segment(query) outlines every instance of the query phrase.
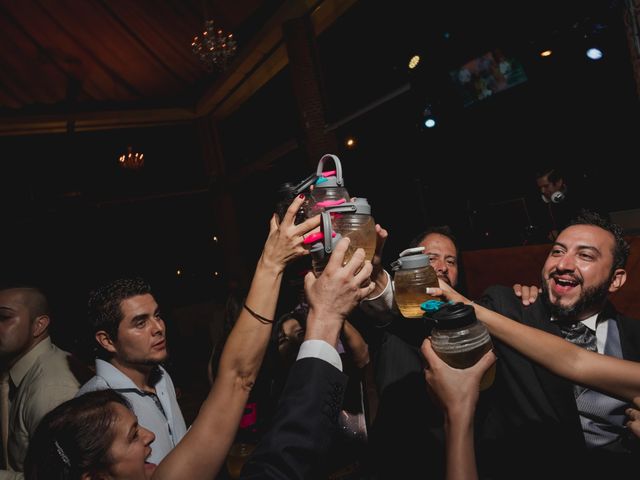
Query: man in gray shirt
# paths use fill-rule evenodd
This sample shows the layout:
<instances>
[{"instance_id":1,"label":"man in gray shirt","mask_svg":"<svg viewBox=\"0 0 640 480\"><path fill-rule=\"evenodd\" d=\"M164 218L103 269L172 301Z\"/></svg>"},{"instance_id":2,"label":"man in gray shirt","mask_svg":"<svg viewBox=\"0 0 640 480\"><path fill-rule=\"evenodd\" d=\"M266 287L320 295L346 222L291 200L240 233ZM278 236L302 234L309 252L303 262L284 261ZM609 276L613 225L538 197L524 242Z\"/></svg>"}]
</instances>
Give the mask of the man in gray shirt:
<instances>
[{"instance_id":1,"label":"man in gray shirt","mask_svg":"<svg viewBox=\"0 0 640 480\"><path fill-rule=\"evenodd\" d=\"M113 389L125 396L130 403L142 426L154 433L155 437L149 462L157 464L174 448L186 432L186 426L176 398L175 389L168 373L160 364L167 358L167 346L164 323L149 285L141 279L119 279L99 288L91 294L89 302L89 318L95 338L99 346L96 362L96 376L80 388L78 395L94 390Z\"/></svg>"}]
</instances>

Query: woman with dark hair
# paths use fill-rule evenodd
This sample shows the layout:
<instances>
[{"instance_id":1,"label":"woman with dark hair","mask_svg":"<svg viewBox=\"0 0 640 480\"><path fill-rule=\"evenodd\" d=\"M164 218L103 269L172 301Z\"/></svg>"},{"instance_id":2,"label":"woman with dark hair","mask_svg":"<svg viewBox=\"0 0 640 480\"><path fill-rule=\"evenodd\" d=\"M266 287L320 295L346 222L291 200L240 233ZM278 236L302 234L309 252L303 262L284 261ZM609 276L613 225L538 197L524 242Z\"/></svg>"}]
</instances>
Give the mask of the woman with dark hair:
<instances>
[{"instance_id":1,"label":"woman with dark hair","mask_svg":"<svg viewBox=\"0 0 640 480\"><path fill-rule=\"evenodd\" d=\"M291 261L309 252L303 247L303 235L319 225L319 215L298 225L294 225L294 218L305 197L295 197L281 223L272 215L269 234L256 268L250 289L239 316L228 338L220 358L216 379L193 424L178 445L156 466L145 461L151 451L150 444L154 438L153 434L137 424L137 419L122 401L104 392L98 392L70 400L48 414L32 439L25 471L27 480L94 480L106 478L143 480L174 479L213 479L226 458L260 367L269 340L284 268Z\"/></svg>"},{"instance_id":2,"label":"woman with dark hair","mask_svg":"<svg viewBox=\"0 0 640 480\"><path fill-rule=\"evenodd\" d=\"M26 478L57 478L61 479L82 478L98 478L100 473L118 469L119 461L118 455L112 452L112 445L117 442L116 438L119 426L133 419L136 425L131 443L139 453L143 460L137 467L144 469L146 464L144 460L151 451L149 445L154 439L153 434L144 428L138 426L127 400L113 390L103 390L89 393L63 403L43 417L36 430L26 458ZM103 433L96 435L96 430Z\"/></svg>"}]
</instances>

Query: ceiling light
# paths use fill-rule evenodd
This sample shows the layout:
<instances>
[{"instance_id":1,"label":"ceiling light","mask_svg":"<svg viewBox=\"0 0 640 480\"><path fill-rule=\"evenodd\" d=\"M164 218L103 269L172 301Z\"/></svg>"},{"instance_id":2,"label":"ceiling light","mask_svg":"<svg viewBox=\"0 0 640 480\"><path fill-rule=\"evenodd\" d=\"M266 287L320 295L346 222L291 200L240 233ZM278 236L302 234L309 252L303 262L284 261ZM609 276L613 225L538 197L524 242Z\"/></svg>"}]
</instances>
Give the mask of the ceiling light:
<instances>
[{"instance_id":1,"label":"ceiling light","mask_svg":"<svg viewBox=\"0 0 640 480\"><path fill-rule=\"evenodd\" d=\"M144 164L144 154L137 152L133 152L132 147L128 146L127 153L120 155L118 161L121 166L126 169L134 170L138 170L142 168Z\"/></svg>"},{"instance_id":2,"label":"ceiling light","mask_svg":"<svg viewBox=\"0 0 640 480\"><path fill-rule=\"evenodd\" d=\"M215 70L224 71L235 55L237 48L237 43L233 37L232 33L225 34L221 28L215 28L214 24L214 20L207 20L201 36L196 35L191 44L193 53L199 58L207 70L211 71Z\"/></svg>"}]
</instances>

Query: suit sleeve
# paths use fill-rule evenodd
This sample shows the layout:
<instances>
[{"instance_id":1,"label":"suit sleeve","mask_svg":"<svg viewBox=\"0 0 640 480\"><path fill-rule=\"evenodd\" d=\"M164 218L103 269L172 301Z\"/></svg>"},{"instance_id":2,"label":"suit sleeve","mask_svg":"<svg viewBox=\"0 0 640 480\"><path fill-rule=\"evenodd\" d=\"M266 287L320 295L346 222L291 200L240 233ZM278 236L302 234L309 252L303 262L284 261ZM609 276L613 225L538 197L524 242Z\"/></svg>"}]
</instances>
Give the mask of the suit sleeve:
<instances>
[{"instance_id":1,"label":"suit sleeve","mask_svg":"<svg viewBox=\"0 0 640 480\"><path fill-rule=\"evenodd\" d=\"M300 479L313 477L318 471L322 470L322 463L331 443L332 438L337 426L338 415L341 410L347 376L326 361L310 357L297 360L290 371L286 385L280 400L272 427L262 440L242 470L241 479Z\"/></svg>"},{"instance_id":2,"label":"suit sleeve","mask_svg":"<svg viewBox=\"0 0 640 480\"><path fill-rule=\"evenodd\" d=\"M476 302L477 303L489 309L500 313L504 310L503 299L507 298L511 295L514 295L512 290L510 291L508 287L494 285L487 288Z\"/></svg>"}]
</instances>

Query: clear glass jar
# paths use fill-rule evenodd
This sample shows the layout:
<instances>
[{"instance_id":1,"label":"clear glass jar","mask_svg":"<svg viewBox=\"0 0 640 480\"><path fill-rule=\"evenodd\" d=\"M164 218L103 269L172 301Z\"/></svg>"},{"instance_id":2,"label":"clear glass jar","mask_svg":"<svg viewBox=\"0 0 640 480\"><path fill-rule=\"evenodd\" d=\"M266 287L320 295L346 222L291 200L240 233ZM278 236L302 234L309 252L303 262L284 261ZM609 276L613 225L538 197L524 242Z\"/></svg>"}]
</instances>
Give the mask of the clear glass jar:
<instances>
[{"instance_id":1,"label":"clear glass jar","mask_svg":"<svg viewBox=\"0 0 640 480\"><path fill-rule=\"evenodd\" d=\"M429 256L422 253L425 247L417 247L401 252L399 258L391 264L394 272L394 281L393 285L395 301L403 317L408 318L421 318L424 313L420 306L424 302L430 300L436 300L437 297L426 294L426 288L439 286L437 274L430 264Z\"/></svg>"},{"instance_id":2,"label":"clear glass jar","mask_svg":"<svg viewBox=\"0 0 640 480\"><path fill-rule=\"evenodd\" d=\"M309 249L312 262L312 269L316 277L319 277L325 268L330 258L330 256L337 244L342 238L341 234L333 232L331 217L328 212L321 212L321 228L320 232L313 234L307 238L316 239ZM344 257L343 265L350 259L355 250L350 245Z\"/></svg>"},{"instance_id":3,"label":"clear glass jar","mask_svg":"<svg viewBox=\"0 0 640 480\"><path fill-rule=\"evenodd\" d=\"M324 211L326 206L333 205L350 201L350 196L344 185L341 162L337 156L330 154L326 154L319 160L316 172L317 177L313 189L308 196L305 205L305 210L308 217L312 217ZM335 165L335 170L327 171L324 170L325 163L331 159Z\"/></svg>"},{"instance_id":4,"label":"clear glass jar","mask_svg":"<svg viewBox=\"0 0 640 480\"><path fill-rule=\"evenodd\" d=\"M446 304L431 316L436 324L431 333L431 342L433 349L439 357L453 368L463 369L472 366L485 354L494 347L488 331L484 324L476 319L473 307L459 303L455 304ZM496 368L495 362L484 374L480 384L480 390L485 390L494 383Z\"/></svg>"},{"instance_id":5,"label":"clear glass jar","mask_svg":"<svg viewBox=\"0 0 640 480\"><path fill-rule=\"evenodd\" d=\"M402 315L406 318L421 318L424 313L420 307L421 304L429 300L436 300L437 297L427 294L425 290L428 287L438 287L437 275L434 269L430 266L426 266L418 268L398 271L394 274L394 294L396 303Z\"/></svg>"},{"instance_id":6,"label":"clear glass jar","mask_svg":"<svg viewBox=\"0 0 640 480\"><path fill-rule=\"evenodd\" d=\"M336 233L340 233L344 237L350 238L350 248L354 253L357 248L363 248L365 252L365 259L371 261L375 253L377 235L375 229L375 222L371 214L371 208L366 198L355 198L353 202L345 203L335 206L327 207L326 211L330 213L333 228ZM345 261L349 260L351 256L345 256Z\"/></svg>"}]
</instances>

